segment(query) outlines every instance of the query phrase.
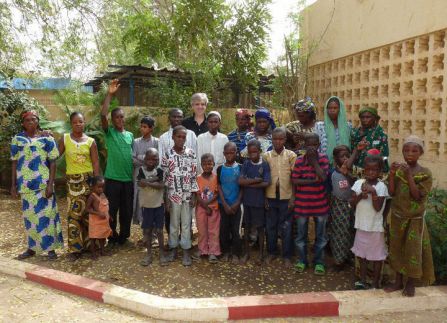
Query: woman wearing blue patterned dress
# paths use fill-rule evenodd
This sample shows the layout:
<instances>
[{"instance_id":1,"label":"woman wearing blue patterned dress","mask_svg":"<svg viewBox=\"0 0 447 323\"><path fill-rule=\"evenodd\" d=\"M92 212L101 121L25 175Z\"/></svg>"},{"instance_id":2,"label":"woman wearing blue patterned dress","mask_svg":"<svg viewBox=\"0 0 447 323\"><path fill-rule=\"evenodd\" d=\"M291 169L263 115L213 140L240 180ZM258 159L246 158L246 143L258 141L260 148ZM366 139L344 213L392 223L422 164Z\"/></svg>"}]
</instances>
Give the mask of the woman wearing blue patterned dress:
<instances>
[{"instance_id":1,"label":"woman wearing blue patterned dress","mask_svg":"<svg viewBox=\"0 0 447 323\"><path fill-rule=\"evenodd\" d=\"M55 250L63 247L62 228L59 214L57 210L56 200L53 188L56 169L55 162L59 155L55 140L50 136L43 136L39 128L39 119L36 111L25 111L21 117L24 131L14 136L11 142L12 180L11 194L15 198L20 194L22 201L22 210L27 237L28 249L17 257L21 260L34 256L38 252L48 252L48 257L51 261L57 258Z\"/></svg>"}]
</instances>

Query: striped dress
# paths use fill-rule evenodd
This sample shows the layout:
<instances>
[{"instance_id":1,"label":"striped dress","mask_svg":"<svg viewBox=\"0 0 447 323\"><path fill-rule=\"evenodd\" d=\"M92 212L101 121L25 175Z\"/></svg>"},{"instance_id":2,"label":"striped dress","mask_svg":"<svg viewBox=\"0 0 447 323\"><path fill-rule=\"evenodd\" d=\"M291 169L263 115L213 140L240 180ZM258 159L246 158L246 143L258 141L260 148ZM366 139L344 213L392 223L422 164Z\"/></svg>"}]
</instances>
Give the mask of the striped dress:
<instances>
[{"instance_id":1,"label":"striped dress","mask_svg":"<svg viewBox=\"0 0 447 323\"><path fill-rule=\"evenodd\" d=\"M308 216L324 216L329 214L329 207L326 183L322 181L319 181L315 183L303 185L296 185L294 209L295 217ZM297 158L292 174L292 179L314 179L317 177L315 169L307 163L306 155ZM318 163L327 176L329 168L329 161L326 155L319 153L318 156Z\"/></svg>"}]
</instances>

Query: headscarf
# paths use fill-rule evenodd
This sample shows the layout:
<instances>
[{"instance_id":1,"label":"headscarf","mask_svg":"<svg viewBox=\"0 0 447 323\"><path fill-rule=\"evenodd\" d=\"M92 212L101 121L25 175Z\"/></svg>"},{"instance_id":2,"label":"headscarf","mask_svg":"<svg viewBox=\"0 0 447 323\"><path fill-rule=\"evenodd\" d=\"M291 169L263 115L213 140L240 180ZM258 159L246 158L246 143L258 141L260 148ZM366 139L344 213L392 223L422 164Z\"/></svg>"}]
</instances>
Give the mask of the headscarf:
<instances>
[{"instance_id":1,"label":"headscarf","mask_svg":"<svg viewBox=\"0 0 447 323\"><path fill-rule=\"evenodd\" d=\"M422 139L415 135L409 135L404 141L403 145L410 143L413 143L419 145L421 148L423 152L424 150L424 143Z\"/></svg>"},{"instance_id":2,"label":"headscarf","mask_svg":"<svg viewBox=\"0 0 447 323\"><path fill-rule=\"evenodd\" d=\"M263 107L261 107L256 111L255 115L255 119L259 119L260 118L268 120L272 130L276 128L276 125L272 116L269 110Z\"/></svg>"},{"instance_id":3,"label":"headscarf","mask_svg":"<svg viewBox=\"0 0 447 323\"><path fill-rule=\"evenodd\" d=\"M379 121L380 117L378 114L377 108L373 107L364 107L360 109L358 116L360 117L363 113L368 112L375 116Z\"/></svg>"},{"instance_id":4,"label":"headscarf","mask_svg":"<svg viewBox=\"0 0 447 323\"><path fill-rule=\"evenodd\" d=\"M351 144L350 129L348 124L346 115L346 111L344 103L341 99L336 96L331 96L326 102L324 108L324 122L325 130L327 141L327 148L326 153L332 165L333 162L333 151L336 146L341 145L346 145L350 150ZM340 141L337 144L336 137L336 133L334 125L327 112L329 102L334 99L338 100L339 110L337 121L339 136Z\"/></svg>"},{"instance_id":5,"label":"headscarf","mask_svg":"<svg viewBox=\"0 0 447 323\"><path fill-rule=\"evenodd\" d=\"M207 116L207 118L213 115L217 116L219 119L220 121L221 119L221 114L217 111L210 111Z\"/></svg>"},{"instance_id":6,"label":"headscarf","mask_svg":"<svg viewBox=\"0 0 447 323\"><path fill-rule=\"evenodd\" d=\"M380 150L379 150L375 148L371 148L373 149L369 149L367 152L367 155L370 156L381 155L381 154Z\"/></svg>"},{"instance_id":7,"label":"headscarf","mask_svg":"<svg viewBox=\"0 0 447 323\"><path fill-rule=\"evenodd\" d=\"M21 117L22 122L26 117L30 116L34 116L35 117L39 120L39 118L38 113L34 110L30 110L22 112Z\"/></svg>"},{"instance_id":8,"label":"headscarf","mask_svg":"<svg viewBox=\"0 0 447 323\"><path fill-rule=\"evenodd\" d=\"M298 112L312 112L316 114L316 106L310 97L306 97L306 98L299 101L294 105L294 109Z\"/></svg>"}]
</instances>

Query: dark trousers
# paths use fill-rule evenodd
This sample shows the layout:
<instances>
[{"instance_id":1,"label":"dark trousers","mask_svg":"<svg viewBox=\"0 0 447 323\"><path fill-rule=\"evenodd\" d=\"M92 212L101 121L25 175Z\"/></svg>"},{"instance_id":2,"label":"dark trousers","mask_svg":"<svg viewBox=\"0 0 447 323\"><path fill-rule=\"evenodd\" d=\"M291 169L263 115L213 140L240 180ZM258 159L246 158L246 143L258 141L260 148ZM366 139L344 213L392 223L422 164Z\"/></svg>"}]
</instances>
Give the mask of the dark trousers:
<instances>
[{"instance_id":1,"label":"dark trousers","mask_svg":"<svg viewBox=\"0 0 447 323\"><path fill-rule=\"evenodd\" d=\"M109 203L109 214L113 221L110 224L113 234L112 239L116 239L120 242L123 242L130 237L130 230L132 218L133 201L134 191L134 186L132 182L125 182L108 179L106 179L105 195L107 196ZM119 220L120 230L119 235L116 230L117 224L117 216L119 210Z\"/></svg>"},{"instance_id":2,"label":"dark trousers","mask_svg":"<svg viewBox=\"0 0 447 323\"><path fill-rule=\"evenodd\" d=\"M222 253L231 253L237 256L241 256L242 252L242 242L239 231L241 226L241 210L240 206L236 214L227 214L223 206L219 204L219 208L221 217L220 224L220 244Z\"/></svg>"},{"instance_id":3,"label":"dark trousers","mask_svg":"<svg viewBox=\"0 0 447 323\"><path fill-rule=\"evenodd\" d=\"M273 255L278 254L277 245L278 233L279 231L282 239L282 257L287 258L291 258L293 249L292 240L292 213L288 211L288 206L289 200L270 199L269 197L268 202L269 207L266 218L267 246L268 254Z\"/></svg>"}]
</instances>

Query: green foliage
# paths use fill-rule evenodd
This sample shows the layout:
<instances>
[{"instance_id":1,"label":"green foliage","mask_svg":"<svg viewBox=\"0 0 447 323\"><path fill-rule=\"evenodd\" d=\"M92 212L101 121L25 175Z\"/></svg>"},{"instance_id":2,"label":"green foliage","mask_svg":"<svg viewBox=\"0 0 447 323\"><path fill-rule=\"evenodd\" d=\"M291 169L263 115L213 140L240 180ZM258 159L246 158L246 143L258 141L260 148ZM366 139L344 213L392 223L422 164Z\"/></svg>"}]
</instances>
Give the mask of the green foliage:
<instances>
[{"instance_id":1,"label":"green foliage","mask_svg":"<svg viewBox=\"0 0 447 323\"><path fill-rule=\"evenodd\" d=\"M426 222L430 234L432 251L436 277L438 281L447 281L447 190L433 189L429 196L428 207L426 214Z\"/></svg>"},{"instance_id":2,"label":"green foliage","mask_svg":"<svg viewBox=\"0 0 447 323\"><path fill-rule=\"evenodd\" d=\"M46 109L35 100L22 91L16 91L12 89L9 89L5 91L0 91L0 171L10 166L10 154L9 149L11 140L13 136L22 131L21 119L20 118L22 112L29 110L35 110L38 112L41 122L44 122L47 114Z\"/></svg>"}]
</instances>

